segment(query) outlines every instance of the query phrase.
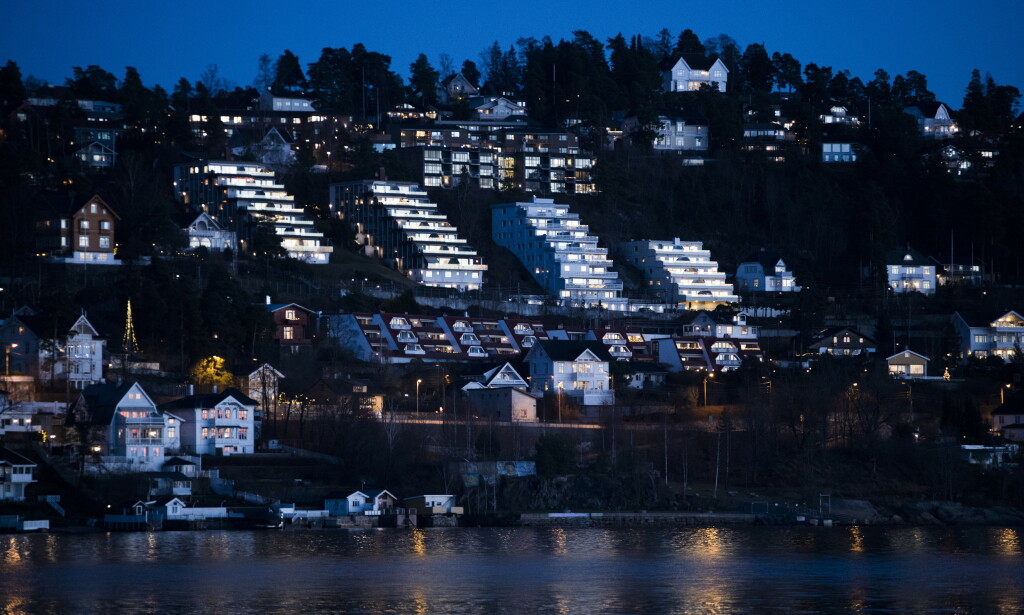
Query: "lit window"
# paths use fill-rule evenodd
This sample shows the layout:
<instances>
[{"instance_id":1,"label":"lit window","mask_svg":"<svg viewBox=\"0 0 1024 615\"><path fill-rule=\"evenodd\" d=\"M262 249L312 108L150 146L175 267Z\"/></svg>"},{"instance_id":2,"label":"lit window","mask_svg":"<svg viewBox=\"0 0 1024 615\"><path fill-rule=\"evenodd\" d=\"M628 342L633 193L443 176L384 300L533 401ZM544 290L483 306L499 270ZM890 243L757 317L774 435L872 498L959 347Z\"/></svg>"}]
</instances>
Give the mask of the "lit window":
<instances>
[{"instance_id":1,"label":"lit window","mask_svg":"<svg viewBox=\"0 0 1024 615\"><path fill-rule=\"evenodd\" d=\"M294 340L294 327L287 326L283 327L283 331L282 336L284 340Z\"/></svg>"}]
</instances>

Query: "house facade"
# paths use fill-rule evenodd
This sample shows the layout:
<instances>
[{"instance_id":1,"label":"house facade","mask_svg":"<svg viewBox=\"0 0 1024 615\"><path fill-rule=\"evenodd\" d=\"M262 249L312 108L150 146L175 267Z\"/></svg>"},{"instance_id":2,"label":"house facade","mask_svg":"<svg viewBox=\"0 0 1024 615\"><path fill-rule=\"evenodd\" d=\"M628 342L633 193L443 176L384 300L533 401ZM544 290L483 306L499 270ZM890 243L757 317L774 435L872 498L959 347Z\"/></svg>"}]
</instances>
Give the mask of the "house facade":
<instances>
[{"instance_id":1,"label":"house facade","mask_svg":"<svg viewBox=\"0 0 1024 615\"><path fill-rule=\"evenodd\" d=\"M72 388L81 389L88 385L103 381L106 340L101 338L84 313L69 325L35 313L30 310L24 310L11 316L0 325L0 348L2 348L5 371L20 373L45 382L68 381Z\"/></svg>"},{"instance_id":2,"label":"house facade","mask_svg":"<svg viewBox=\"0 0 1024 615\"><path fill-rule=\"evenodd\" d=\"M920 292L925 295L934 295L937 284L936 269L935 263L908 246L905 250L890 251L886 263L888 283L893 292L900 293Z\"/></svg>"},{"instance_id":3,"label":"house facade","mask_svg":"<svg viewBox=\"0 0 1024 615\"><path fill-rule=\"evenodd\" d=\"M74 206L72 213L68 215L61 205L51 209L36 222L37 240L41 253L58 262L73 264L83 264L120 265L121 261L116 258L115 227L120 218L99 195L94 195L80 206Z\"/></svg>"},{"instance_id":4,"label":"house facade","mask_svg":"<svg viewBox=\"0 0 1024 615\"><path fill-rule=\"evenodd\" d=\"M736 282L738 289L742 292L799 292L802 288L796 284L794 274L788 270L785 262L779 254L762 250L749 257L739 264L736 274Z\"/></svg>"},{"instance_id":5,"label":"house facade","mask_svg":"<svg viewBox=\"0 0 1024 615\"><path fill-rule=\"evenodd\" d=\"M710 126L708 121L698 114L686 114L688 115L658 116L658 122L657 135L652 144L653 149L663 151L688 151L705 152L709 150L710 134ZM627 130L625 124L623 129Z\"/></svg>"},{"instance_id":6,"label":"house facade","mask_svg":"<svg viewBox=\"0 0 1024 615\"><path fill-rule=\"evenodd\" d=\"M929 359L923 355L905 348L905 350L886 358L888 373L895 378L908 379L917 379L927 377Z\"/></svg>"},{"instance_id":7,"label":"house facade","mask_svg":"<svg viewBox=\"0 0 1024 615\"><path fill-rule=\"evenodd\" d=\"M463 393L478 416L491 417L499 421L530 422L537 422L537 396L529 392L529 382L508 362L485 372L478 381L471 382L462 388Z\"/></svg>"},{"instance_id":8,"label":"house facade","mask_svg":"<svg viewBox=\"0 0 1024 615\"><path fill-rule=\"evenodd\" d=\"M101 467L127 471L155 471L161 469L169 451L178 451L181 445L182 418L160 410L138 383L120 384L95 384L85 388L68 412L68 424L78 431L83 454L89 457L93 468Z\"/></svg>"},{"instance_id":9,"label":"house facade","mask_svg":"<svg viewBox=\"0 0 1024 615\"><path fill-rule=\"evenodd\" d=\"M903 111L913 117L917 123L920 134L924 137L938 139L950 138L957 134L959 130L948 107L943 103L936 101L927 101L905 107Z\"/></svg>"},{"instance_id":10,"label":"house facade","mask_svg":"<svg viewBox=\"0 0 1024 615\"><path fill-rule=\"evenodd\" d=\"M184 227L190 252L199 248L204 248L212 252L222 252L229 249L237 250L237 242L236 233L225 229L203 210Z\"/></svg>"},{"instance_id":11,"label":"house facade","mask_svg":"<svg viewBox=\"0 0 1024 615\"><path fill-rule=\"evenodd\" d=\"M688 92L695 91L706 85L712 87L724 93L727 89L729 71L719 57L706 57L701 54L686 53L677 58L670 68L662 72L664 92Z\"/></svg>"},{"instance_id":12,"label":"house facade","mask_svg":"<svg viewBox=\"0 0 1024 615\"><path fill-rule=\"evenodd\" d=\"M553 340L539 341L527 354L525 360L529 364L530 378L530 392L540 397L549 392L568 395L584 408L585 416L595 416L599 407L614 405L615 397L609 366L611 359L602 343Z\"/></svg>"},{"instance_id":13,"label":"house facade","mask_svg":"<svg viewBox=\"0 0 1024 615\"><path fill-rule=\"evenodd\" d=\"M161 410L181 418L183 422L180 432L180 440L182 448L192 454L228 456L234 454L251 454L255 452L255 414L257 402L233 387L219 393L190 395L162 405Z\"/></svg>"},{"instance_id":14,"label":"house facade","mask_svg":"<svg viewBox=\"0 0 1024 615\"><path fill-rule=\"evenodd\" d=\"M876 352L877 346L876 341L851 327L832 327L819 332L808 345L808 351L817 354L827 354L842 357L866 357Z\"/></svg>"},{"instance_id":15,"label":"house facade","mask_svg":"<svg viewBox=\"0 0 1024 615\"><path fill-rule=\"evenodd\" d=\"M1012 310L1004 313L986 313L956 312L953 317L953 324L959 339L959 361L965 364L969 358L986 359L990 357L997 357L1007 362L1012 361L1018 348L1024 348L1024 316Z\"/></svg>"},{"instance_id":16,"label":"house facade","mask_svg":"<svg viewBox=\"0 0 1024 615\"><path fill-rule=\"evenodd\" d=\"M298 352L300 348L311 346L318 331L318 313L295 303L283 304L274 304L269 302L269 295L264 308L270 313L274 326L274 332L271 337L283 348L287 348L292 352Z\"/></svg>"},{"instance_id":17,"label":"house facade","mask_svg":"<svg viewBox=\"0 0 1024 615\"><path fill-rule=\"evenodd\" d=\"M0 501L12 501L19 502L25 500L25 487L34 482L33 473L38 465L16 452L0 445Z\"/></svg>"}]
</instances>

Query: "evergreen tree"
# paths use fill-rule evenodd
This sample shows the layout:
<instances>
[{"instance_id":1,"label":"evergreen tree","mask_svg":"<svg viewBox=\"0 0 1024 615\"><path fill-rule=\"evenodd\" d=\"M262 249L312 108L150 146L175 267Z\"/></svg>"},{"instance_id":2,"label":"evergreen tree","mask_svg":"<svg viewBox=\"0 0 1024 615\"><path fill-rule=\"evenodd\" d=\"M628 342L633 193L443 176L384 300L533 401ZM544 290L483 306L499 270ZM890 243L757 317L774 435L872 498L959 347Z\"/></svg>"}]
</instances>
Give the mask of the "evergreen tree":
<instances>
[{"instance_id":1,"label":"evergreen tree","mask_svg":"<svg viewBox=\"0 0 1024 615\"><path fill-rule=\"evenodd\" d=\"M5 126L8 119L8 115L26 99L26 92L18 65L12 60L8 60L5 66L0 69L0 126Z\"/></svg>"},{"instance_id":2,"label":"evergreen tree","mask_svg":"<svg viewBox=\"0 0 1024 615\"><path fill-rule=\"evenodd\" d=\"M283 54L279 57L275 64L274 79L272 88L275 92L302 93L306 86L306 78L302 70L298 57L289 50L286 49Z\"/></svg>"},{"instance_id":3,"label":"evergreen tree","mask_svg":"<svg viewBox=\"0 0 1024 615\"><path fill-rule=\"evenodd\" d=\"M416 100L423 106L436 106L439 77L439 73L430 64L425 54L421 53L410 66L410 97Z\"/></svg>"},{"instance_id":4,"label":"evergreen tree","mask_svg":"<svg viewBox=\"0 0 1024 615\"><path fill-rule=\"evenodd\" d=\"M481 74L476 64L471 60L468 59L463 62L460 73L473 84L479 88L481 84L480 82Z\"/></svg>"},{"instance_id":5,"label":"evergreen tree","mask_svg":"<svg viewBox=\"0 0 1024 615\"><path fill-rule=\"evenodd\" d=\"M751 92L761 92L766 93L772 91L772 85L775 80L774 68L771 60L762 44L751 44L745 50L742 57L742 91Z\"/></svg>"},{"instance_id":6,"label":"evergreen tree","mask_svg":"<svg viewBox=\"0 0 1024 615\"><path fill-rule=\"evenodd\" d=\"M700 40L698 36L690 29L685 29L679 35L673 53L674 57L683 54L693 54L706 55L707 51L705 46Z\"/></svg>"}]
</instances>

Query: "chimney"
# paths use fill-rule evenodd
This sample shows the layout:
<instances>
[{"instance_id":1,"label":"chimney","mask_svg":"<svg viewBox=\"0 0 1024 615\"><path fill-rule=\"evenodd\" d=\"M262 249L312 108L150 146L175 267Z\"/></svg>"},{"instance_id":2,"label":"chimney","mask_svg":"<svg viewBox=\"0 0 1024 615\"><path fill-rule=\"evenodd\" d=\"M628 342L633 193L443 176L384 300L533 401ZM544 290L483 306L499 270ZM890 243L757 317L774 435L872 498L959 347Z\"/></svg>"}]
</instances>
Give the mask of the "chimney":
<instances>
[{"instance_id":1,"label":"chimney","mask_svg":"<svg viewBox=\"0 0 1024 615\"><path fill-rule=\"evenodd\" d=\"M188 395L190 396L194 395L194 386L193 384L189 384L188 387Z\"/></svg>"},{"instance_id":2,"label":"chimney","mask_svg":"<svg viewBox=\"0 0 1024 615\"><path fill-rule=\"evenodd\" d=\"M270 305L271 303L271 296L269 295L265 295L265 301L266 305Z\"/></svg>"}]
</instances>

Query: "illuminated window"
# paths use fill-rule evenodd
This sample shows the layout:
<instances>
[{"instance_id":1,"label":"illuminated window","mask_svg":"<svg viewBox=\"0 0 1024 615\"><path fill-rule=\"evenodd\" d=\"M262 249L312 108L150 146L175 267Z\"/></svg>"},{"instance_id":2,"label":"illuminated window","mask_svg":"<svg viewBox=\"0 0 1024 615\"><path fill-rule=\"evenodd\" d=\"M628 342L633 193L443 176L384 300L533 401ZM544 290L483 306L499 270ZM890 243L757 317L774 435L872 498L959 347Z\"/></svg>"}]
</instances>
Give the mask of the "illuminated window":
<instances>
[{"instance_id":1,"label":"illuminated window","mask_svg":"<svg viewBox=\"0 0 1024 615\"><path fill-rule=\"evenodd\" d=\"M282 336L284 340L294 340L294 327L287 326L283 328Z\"/></svg>"}]
</instances>

